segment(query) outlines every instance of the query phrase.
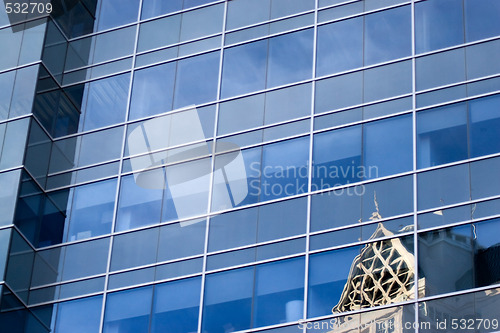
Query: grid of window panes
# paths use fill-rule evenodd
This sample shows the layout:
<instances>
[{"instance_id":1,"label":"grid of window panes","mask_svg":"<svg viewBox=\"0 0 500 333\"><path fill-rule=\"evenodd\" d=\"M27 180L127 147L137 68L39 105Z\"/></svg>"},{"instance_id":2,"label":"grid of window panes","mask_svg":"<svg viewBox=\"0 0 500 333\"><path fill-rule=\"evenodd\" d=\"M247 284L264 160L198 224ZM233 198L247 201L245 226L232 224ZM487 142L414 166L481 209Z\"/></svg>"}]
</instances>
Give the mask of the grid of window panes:
<instances>
[{"instance_id":1,"label":"grid of window panes","mask_svg":"<svg viewBox=\"0 0 500 333\"><path fill-rule=\"evenodd\" d=\"M27 248L26 239L38 250L31 257L17 257L17 264L32 267L27 278L10 287L46 328L56 333L77 332L207 332L259 331L272 333L348 331L372 326L374 332L404 332L435 331L437 322L472 319L478 332L498 331L500 282L500 34L500 2L496 0L230 0L103 0L78 2L71 17L59 17L33 29L26 24L25 37L14 34L1 17L0 41L10 46L0 62L0 118L0 169L20 166L22 147L26 144L24 171L0 172L1 184L22 183L15 214L18 254ZM46 27L41 66L27 41ZM33 106L34 121L29 122L23 101L34 92L38 76ZM31 133L24 141L8 142L9 133ZM0 197L15 199L11 186L2 187ZM154 161L139 175L136 168L147 157ZM15 211L0 214L0 223L9 224ZM160 135L163 145L153 150L149 144ZM232 174L229 165L236 165L238 172Z\"/></svg>"}]
</instances>

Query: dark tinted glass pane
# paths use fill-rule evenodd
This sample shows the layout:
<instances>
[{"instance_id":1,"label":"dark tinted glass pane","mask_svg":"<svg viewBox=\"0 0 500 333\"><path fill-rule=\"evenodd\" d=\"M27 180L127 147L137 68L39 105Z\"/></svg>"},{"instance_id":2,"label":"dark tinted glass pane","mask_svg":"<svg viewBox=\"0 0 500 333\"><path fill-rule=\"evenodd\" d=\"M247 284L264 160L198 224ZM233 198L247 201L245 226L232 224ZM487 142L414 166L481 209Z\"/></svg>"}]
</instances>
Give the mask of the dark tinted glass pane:
<instances>
[{"instance_id":1,"label":"dark tinted glass pane","mask_svg":"<svg viewBox=\"0 0 500 333\"><path fill-rule=\"evenodd\" d=\"M149 321L152 304L152 297L153 287L143 287L114 293L107 295L103 332L110 333L114 332L127 333L148 332Z\"/></svg>"},{"instance_id":2,"label":"dark tinted glass pane","mask_svg":"<svg viewBox=\"0 0 500 333\"><path fill-rule=\"evenodd\" d=\"M416 52L421 53L454 45L459 44L464 42L463 5L463 0L431 0L417 3L415 6Z\"/></svg>"},{"instance_id":3,"label":"dark tinted glass pane","mask_svg":"<svg viewBox=\"0 0 500 333\"><path fill-rule=\"evenodd\" d=\"M497 264L498 256L500 253L500 243L498 239L498 236L500 232L500 220L496 219L497 220L487 221L473 225L476 237L475 262L475 286L478 287L494 284L500 280L500 268Z\"/></svg>"}]
</instances>

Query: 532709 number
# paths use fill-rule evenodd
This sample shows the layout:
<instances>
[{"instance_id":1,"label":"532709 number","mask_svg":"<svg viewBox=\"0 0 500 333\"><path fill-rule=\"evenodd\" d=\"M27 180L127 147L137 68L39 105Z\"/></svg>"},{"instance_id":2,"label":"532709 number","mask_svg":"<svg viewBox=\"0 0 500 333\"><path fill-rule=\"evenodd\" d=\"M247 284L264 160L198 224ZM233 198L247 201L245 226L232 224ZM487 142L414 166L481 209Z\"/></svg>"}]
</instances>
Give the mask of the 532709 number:
<instances>
[{"instance_id":1,"label":"532709 number","mask_svg":"<svg viewBox=\"0 0 500 333\"><path fill-rule=\"evenodd\" d=\"M45 14L43 13L50 14L52 11L52 3L33 2L35 3L14 3L6 2L5 5L5 10L7 14L28 14L32 13Z\"/></svg>"}]
</instances>

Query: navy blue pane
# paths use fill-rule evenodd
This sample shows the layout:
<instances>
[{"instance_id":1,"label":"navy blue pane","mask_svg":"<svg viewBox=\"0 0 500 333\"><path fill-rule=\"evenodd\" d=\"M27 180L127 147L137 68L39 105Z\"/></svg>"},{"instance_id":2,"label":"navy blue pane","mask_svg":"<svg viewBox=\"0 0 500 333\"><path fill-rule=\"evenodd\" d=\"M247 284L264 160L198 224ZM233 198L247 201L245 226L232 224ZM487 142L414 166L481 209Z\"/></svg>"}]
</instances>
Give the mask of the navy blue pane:
<instances>
[{"instance_id":1,"label":"navy blue pane","mask_svg":"<svg viewBox=\"0 0 500 333\"><path fill-rule=\"evenodd\" d=\"M155 286L152 318L151 321L151 333L162 333L169 332L188 333L197 331L199 311L201 283L201 277L165 283Z\"/></svg>"},{"instance_id":2,"label":"navy blue pane","mask_svg":"<svg viewBox=\"0 0 500 333\"><path fill-rule=\"evenodd\" d=\"M500 2L497 0L465 0L465 11L466 33L466 40L467 42L490 37L500 34Z\"/></svg>"},{"instance_id":3,"label":"navy blue pane","mask_svg":"<svg viewBox=\"0 0 500 333\"><path fill-rule=\"evenodd\" d=\"M64 302L57 305L57 320L55 324L55 333L65 333L67 332L78 333L99 332L102 304L102 296L97 296L66 302Z\"/></svg>"},{"instance_id":4,"label":"navy blue pane","mask_svg":"<svg viewBox=\"0 0 500 333\"><path fill-rule=\"evenodd\" d=\"M152 302L152 298L153 286L112 293L107 296L105 313L103 333L113 333L117 332L124 333L144 333L148 332Z\"/></svg>"},{"instance_id":5,"label":"navy blue pane","mask_svg":"<svg viewBox=\"0 0 500 333\"><path fill-rule=\"evenodd\" d=\"M363 17L359 17L342 21L318 27L317 54L317 61L316 76L322 76L332 73L344 71L362 66L363 60Z\"/></svg>"},{"instance_id":6,"label":"navy blue pane","mask_svg":"<svg viewBox=\"0 0 500 333\"><path fill-rule=\"evenodd\" d=\"M272 87L306 79L311 78L312 74L313 38L313 29L306 30L273 38L270 41L267 80L267 87Z\"/></svg>"},{"instance_id":7,"label":"navy blue pane","mask_svg":"<svg viewBox=\"0 0 500 333\"><path fill-rule=\"evenodd\" d=\"M454 45L464 43L463 0L428 0L415 4L415 18L416 52L421 53Z\"/></svg>"},{"instance_id":8,"label":"navy blue pane","mask_svg":"<svg viewBox=\"0 0 500 333\"><path fill-rule=\"evenodd\" d=\"M494 96L469 101L470 122L470 141L471 157L476 157L500 152L500 95L496 95Z\"/></svg>"},{"instance_id":9,"label":"navy blue pane","mask_svg":"<svg viewBox=\"0 0 500 333\"><path fill-rule=\"evenodd\" d=\"M411 17L410 6L405 6L394 9L380 12L366 16L364 28L364 59L365 65L367 65L411 55Z\"/></svg>"},{"instance_id":10,"label":"navy blue pane","mask_svg":"<svg viewBox=\"0 0 500 333\"><path fill-rule=\"evenodd\" d=\"M221 94L223 98L237 95L265 88L266 78L266 69L268 41L264 40L247 44L227 49L224 52L224 59L222 81L222 92Z\"/></svg>"},{"instance_id":11,"label":"navy blue pane","mask_svg":"<svg viewBox=\"0 0 500 333\"><path fill-rule=\"evenodd\" d=\"M135 72L133 84L129 119L136 119L169 111L172 109L174 83L175 81L175 73L176 65L174 61L163 65L152 67Z\"/></svg>"},{"instance_id":12,"label":"navy blue pane","mask_svg":"<svg viewBox=\"0 0 500 333\"><path fill-rule=\"evenodd\" d=\"M417 114L417 167L422 168L442 164L464 159L468 158L467 143L467 126L466 107L465 103L461 103L448 106L429 110Z\"/></svg>"}]
</instances>

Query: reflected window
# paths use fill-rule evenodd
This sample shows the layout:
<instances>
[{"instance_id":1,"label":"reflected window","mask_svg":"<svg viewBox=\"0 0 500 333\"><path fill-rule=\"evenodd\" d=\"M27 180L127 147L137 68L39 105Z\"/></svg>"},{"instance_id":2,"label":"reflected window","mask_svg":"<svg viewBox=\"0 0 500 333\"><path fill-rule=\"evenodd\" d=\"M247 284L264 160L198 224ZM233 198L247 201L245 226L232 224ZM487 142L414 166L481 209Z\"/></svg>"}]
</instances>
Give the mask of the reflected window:
<instances>
[{"instance_id":1,"label":"reflected window","mask_svg":"<svg viewBox=\"0 0 500 333\"><path fill-rule=\"evenodd\" d=\"M500 2L493 0L484 0L480 1L470 0L465 0L465 11L466 33L466 40L467 42L486 38L495 36L500 34L500 20L498 20L500 13Z\"/></svg>"},{"instance_id":2,"label":"reflected window","mask_svg":"<svg viewBox=\"0 0 500 333\"><path fill-rule=\"evenodd\" d=\"M100 325L101 310L102 304L102 296L96 296L57 304L57 320L55 324L55 333L67 333L65 332L79 333L98 332Z\"/></svg>"},{"instance_id":3,"label":"reflected window","mask_svg":"<svg viewBox=\"0 0 500 333\"><path fill-rule=\"evenodd\" d=\"M417 113L417 164L418 168L423 168L452 162L468 158L467 143L467 130L466 107L466 103L459 103L453 105L424 111Z\"/></svg>"},{"instance_id":4,"label":"reflected window","mask_svg":"<svg viewBox=\"0 0 500 333\"><path fill-rule=\"evenodd\" d=\"M430 0L420 2L415 5L415 18L416 52L421 53L443 48L454 45L464 43L463 0Z\"/></svg>"},{"instance_id":5,"label":"reflected window","mask_svg":"<svg viewBox=\"0 0 500 333\"><path fill-rule=\"evenodd\" d=\"M155 286L152 317L151 322L151 328L150 332L154 333L175 332L196 332L198 327L199 308L200 300L201 280L200 276L195 278L187 279L160 284Z\"/></svg>"},{"instance_id":6,"label":"reflected window","mask_svg":"<svg viewBox=\"0 0 500 333\"><path fill-rule=\"evenodd\" d=\"M500 231L500 219L496 219L490 221L474 224L473 229L477 238L476 239L474 258L475 272L475 287L488 286L486 285L496 284L500 279L500 270L497 264L497 259L500 252L500 242L498 238Z\"/></svg>"},{"instance_id":7,"label":"reflected window","mask_svg":"<svg viewBox=\"0 0 500 333\"><path fill-rule=\"evenodd\" d=\"M73 191L73 200L71 210L67 238L68 241L72 241L92 237L109 233L111 230L111 224L113 216L116 188L117 183L116 179L109 180L76 187Z\"/></svg>"},{"instance_id":8,"label":"reflected window","mask_svg":"<svg viewBox=\"0 0 500 333\"><path fill-rule=\"evenodd\" d=\"M152 299L153 287L145 287L108 294L106 302L106 307L104 317L104 323L103 332L108 333L120 332L121 333L130 333L147 332L149 327L150 315L152 304Z\"/></svg>"}]
</instances>

